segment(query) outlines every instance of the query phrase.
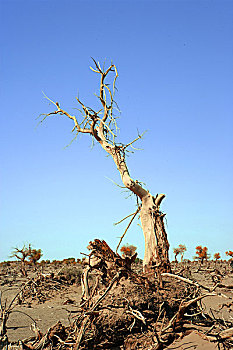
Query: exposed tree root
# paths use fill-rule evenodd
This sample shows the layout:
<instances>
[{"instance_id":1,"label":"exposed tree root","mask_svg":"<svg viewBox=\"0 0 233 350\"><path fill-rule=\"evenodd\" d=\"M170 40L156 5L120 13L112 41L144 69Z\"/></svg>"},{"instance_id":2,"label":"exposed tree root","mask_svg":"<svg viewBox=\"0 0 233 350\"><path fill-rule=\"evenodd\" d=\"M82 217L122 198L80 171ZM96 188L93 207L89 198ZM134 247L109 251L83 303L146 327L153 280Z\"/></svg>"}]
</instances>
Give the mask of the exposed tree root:
<instances>
[{"instance_id":1,"label":"exposed tree root","mask_svg":"<svg viewBox=\"0 0 233 350\"><path fill-rule=\"evenodd\" d=\"M194 330L209 342L223 343L226 349L231 349L233 345L233 323L218 319L205 314L199 302L204 298L220 295L211 289L187 278L167 273L161 273L162 287L154 273L140 275L130 268L135 258L123 258L111 250L105 241L96 240L89 244L90 253L87 260L87 265L83 275L83 296L78 315L74 318L72 323L67 328L58 322L43 335L34 324L35 337L22 341L17 344L10 344L17 350L28 349L32 350L53 349L75 350L94 349L112 349L116 348L128 350L135 349L164 349L176 339L185 335ZM6 330L0 336L0 349L7 349ZM96 276L91 282L88 278L90 274Z\"/></svg>"}]
</instances>

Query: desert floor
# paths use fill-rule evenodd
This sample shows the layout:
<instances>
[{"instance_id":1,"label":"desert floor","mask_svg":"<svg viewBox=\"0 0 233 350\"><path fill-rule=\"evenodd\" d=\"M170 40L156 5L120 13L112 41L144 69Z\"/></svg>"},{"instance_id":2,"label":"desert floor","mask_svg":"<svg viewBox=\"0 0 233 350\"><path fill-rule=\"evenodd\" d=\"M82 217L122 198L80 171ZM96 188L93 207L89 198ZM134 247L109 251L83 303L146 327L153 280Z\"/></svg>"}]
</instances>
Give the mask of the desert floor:
<instances>
[{"instance_id":1,"label":"desert floor","mask_svg":"<svg viewBox=\"0 0 233 350\"><path fill-rule=\"evenodd\" d=\"M67 266L54 266L50 264L42 267L38 266L36 270L28 265L28 276L23 278L20 269L20 264L15 262L8 265L2 264L0 271L0 286L2 298L2 305L8 305L28 280L37 278L38 274L44 276L52 274L59 277L55 282L50 278L41 284L41 293L31 284L23 295L19 294L15 302L15 306L10 314L7 324L7 333L9 342L16 342L35 335L32 324L36 323L41 332L44 333L59 320L63 325L68 326L77 315L79 311L82 292L81 281L82 266L78 264ZM218 278L221 278L221 283L227 285L233 285L233 272L229 267L228 262L218 262L216 266L213 262L199 268L197 263L189 263L189 269L184 269L188 262L184 263L173 264L173 268L175 272L181 271L181 275L208 287L212 287L216 282ZM220 319L233 323L233 289L221 288L221 296L207 297L202 300L202 307L205 314L209 315L213 318ZM189 334L180 339L175 340L167 349L197 349L223 349L222 345L208 341L203 334L197 330L191 330ZM182 274L182 269L186 272Z\"/></svg>"}]
</instances>

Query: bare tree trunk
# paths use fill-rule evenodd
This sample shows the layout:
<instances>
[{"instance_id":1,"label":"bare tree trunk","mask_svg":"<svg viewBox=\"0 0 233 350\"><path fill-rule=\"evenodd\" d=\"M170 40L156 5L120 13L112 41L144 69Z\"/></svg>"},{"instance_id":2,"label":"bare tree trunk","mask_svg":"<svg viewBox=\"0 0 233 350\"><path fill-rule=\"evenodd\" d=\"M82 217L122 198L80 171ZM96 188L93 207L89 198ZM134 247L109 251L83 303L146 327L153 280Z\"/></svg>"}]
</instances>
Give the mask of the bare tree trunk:
<instances>
[{"instance_id":1,"label":"bare tree trunk","mask_svg":"<svg viewBox=\"0 0 233 350\"><path fill-rule=\"evenodd\" d=\"M167 234L164 225L163 219L165 215L159 211L159 204L157 200L149 193L146 198L142 197L142 206L140 215L145 241L145 251L143 263L144 271L151 269L156 264L161 272L165 272L171 271L170 263L169 258L169 244L167 238ZM161 195L160 198L162 201L161 197L165 195ZM159 196L156 198L159 199Z\"/></svg>"},{"instance_id":2,"label":"bare tree trunk","mask_svg":"<svg viewBox=\"0 0 233 350\"><path fill-rule=\"evenodd\" d=\"M124 185L141 199L141 205L140 216L145 242L145 252L143 262L144 271L149 271L154 264L159 268L160 272L171 272L169 257L169 245L163 219L165 215L160 210L160 205L165 196L163 193L154 197L140 185L130 177L128 169L125 160L125 155L122 150L115 146L107 146L100 142L102 146L112 157L120 173Z\"/></svg>"}]
</instances>

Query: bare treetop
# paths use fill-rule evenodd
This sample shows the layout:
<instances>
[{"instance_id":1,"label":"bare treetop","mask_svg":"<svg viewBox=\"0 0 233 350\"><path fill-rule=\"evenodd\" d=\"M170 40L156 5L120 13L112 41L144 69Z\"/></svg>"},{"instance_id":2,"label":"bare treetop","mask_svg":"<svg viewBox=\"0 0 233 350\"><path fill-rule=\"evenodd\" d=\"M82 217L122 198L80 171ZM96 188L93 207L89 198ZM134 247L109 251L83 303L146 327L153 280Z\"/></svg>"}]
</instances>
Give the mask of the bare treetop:
<instances>
[{"instance_id":1,"label":"bare treetop","mask_svg":"<svg viewBox=\"0 0 233 350\"><path fill-rule=\"evenodd\" d=\"M105 141L115 145L115 139L118 129L117 125L116 120L113 113L115 107L118 111L118 107L114 98L116 88L115 86L118 75L117 70L115 65L111 64L109 68L105 71L106 70L101 69L100 64L93 59L95 65L95 69L90 67L92 71L101 75L100 84L100 88L98 98L102 106L98 111L94 111L91 107L86 106L77 96L76 99L81 107L79 110L81 117L80 119L63 110L59 103L53 101L46 96L45 96L52 104L56 106L56 110L47 114L42 114L44 115L44 119L49 116L57 114L64 115L73 120L74 126L72 131L76 133L76 138L79 133L88 133L94 137L98 142ZM112 73L113 73L112 89L106 81L107 76Z\"/></svg>"}]
</instances>

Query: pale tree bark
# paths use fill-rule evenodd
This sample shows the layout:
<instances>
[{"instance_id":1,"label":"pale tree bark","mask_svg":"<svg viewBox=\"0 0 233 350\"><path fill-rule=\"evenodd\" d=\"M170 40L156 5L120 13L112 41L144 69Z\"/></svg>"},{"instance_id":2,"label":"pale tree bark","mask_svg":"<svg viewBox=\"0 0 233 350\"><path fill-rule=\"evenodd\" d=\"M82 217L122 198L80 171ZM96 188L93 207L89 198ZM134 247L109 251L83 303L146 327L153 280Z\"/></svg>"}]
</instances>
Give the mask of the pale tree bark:
<instances>
[{"instance_id":1,"label":"pale tree bark","mask_svg":"<svg viewBox=\"0 0 233 350\"><path fill-rule=\"evenodd\" d=\"M86 106L76 97L77 101L81 106L81 110L82 116L79 122L76 116L71 115L60 107L60 104L51 100L46 96L49 101L56 106L56 110L47 114L43 114L43 120L49 116L57 114L70 118L74 123L74 127L72 131L76 133L75 139L79 133L87 133L91 135L112 158L120 174L124 187L135 194L138 198L139 212L143 232L145 240L145 253L143 263L145 271L150 269L154 264L155 268L159 268L160 272L170 272L170 264L168 255L169 245L166 232L163 221L164 215L160 210L160 205L165 196L163 193L155 197L142 187L138 181L131 178L128 170L125 157L129 147L132 147L132 144L142 137L141 135L131 142L127 144L119 144L115 142L116 134L118 129L115 116L113 114L115 100L114 102L115 87L115 83L118 76L116 66L112 64L107 70L103 70L97 62L93 59L96 69L90 68L96 73L100 74L100 90L98 98L102 108L97 112ZM112 89L106 82L106 78L110 73L114 74Z\"/></svg>"}]
</instances>

